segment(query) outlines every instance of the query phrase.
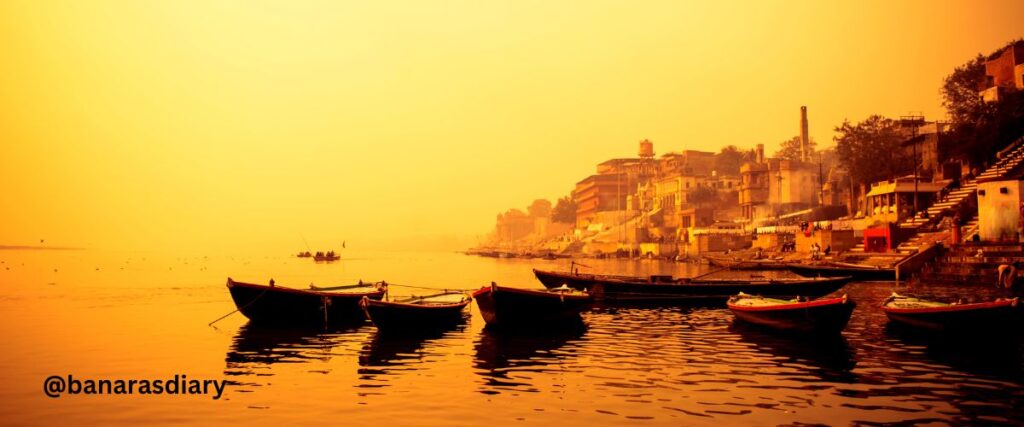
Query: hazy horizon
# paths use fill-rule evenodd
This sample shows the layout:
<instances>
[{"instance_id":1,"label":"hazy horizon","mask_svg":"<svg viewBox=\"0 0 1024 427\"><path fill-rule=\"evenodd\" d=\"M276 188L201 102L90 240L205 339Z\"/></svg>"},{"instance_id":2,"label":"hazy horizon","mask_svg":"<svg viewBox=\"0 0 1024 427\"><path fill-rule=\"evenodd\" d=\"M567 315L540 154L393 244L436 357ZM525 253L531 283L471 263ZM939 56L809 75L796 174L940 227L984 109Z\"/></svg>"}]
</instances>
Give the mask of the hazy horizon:
<instances>
[{"instance_id":1,"label":"hazy horizon","mask_svg":"<svg viewBox=\"0 0 1024 427\"><path fill-rule=\"evenodd\" d=\"M1022 2L871 2L839 5L814 3L688 4L677 2L555 4L528 2L489 4L456 1L440 3L167 3L91 2L87 4L0 3L0 37L6 41L0 65L0 204L3 213L0 245L47 245L92 248L140 248L295 251L305 249L304 236L313 250L390 247L452 249L474 243L492 228L497 214L541 198L555 201L605 159L635 155L639 139L652 139L657 152L765 144L768 154L798 132L799 106L808 105L811 136L822 146L832 146L832 128L847 118L855 122L875 113L894 117L916 111L931 119L945 118L938 93L944 76L979 53L988 53L1024 35Z\"/></svg>"}]
</instances>

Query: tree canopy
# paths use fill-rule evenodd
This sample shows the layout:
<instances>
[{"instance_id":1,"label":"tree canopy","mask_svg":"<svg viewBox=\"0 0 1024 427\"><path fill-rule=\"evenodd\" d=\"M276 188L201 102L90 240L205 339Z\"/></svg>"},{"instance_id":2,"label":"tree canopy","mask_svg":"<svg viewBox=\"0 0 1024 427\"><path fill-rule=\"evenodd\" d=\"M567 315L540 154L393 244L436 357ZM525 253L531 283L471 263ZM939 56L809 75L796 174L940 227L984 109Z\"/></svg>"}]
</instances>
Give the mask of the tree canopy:
<instances>
[{"instance_id":1,"label":"tree canopy","mask_svg":"<svg viewBox=\"0 0 1024 427\"><path fill-rule=\"evenodd\" d=\"M950 146L960 155L976 164L990 161L993 154L1024 134L1024 91L1007 91L1000 94L997 102L984 102L980 93L987 83L985 66L986 56L980 55L955 68L951 74L946 77L940 91L943 101L951 120L952 131L949 135L951 142ZM1024 39L1017 39L988 55L993 56L1019 43L1024 43Z\"/></svg>"},{"instance_id":2,"label":"tree canopy","mask_svg":"<svg viewBox=\"0 0 1024 427\"><path fill-rule=\"evenodd\" d=\"M738 175L741 165L752 157L748 151L744 151L733 145L729 145L722 148L720 152L715 155L714 160L714 169L717 173L727 175Z\"/></svg>"},{"instance_id":3,"label":"tree canopy","mask_svg":"<svg viewBox=\"0 0 1024 427\"><path fill-rule=\"evenodd\" d=\"M855 182L863 184L893 178L912 171L912 161L902 148L901 144L905 138L898 121L878 115L873 115L854 125L847 120L835 129L836 152L841 162Z\"/></svg>"},{"instance_id":4,"label":"tree canopy","mask_svg":"<svg viewBox=\"0 0 1024 427\"><path fill-rule=\"evenodd\" d=\"M795 136L780 144L780 149L774 153L774 157L782 159L795 160L801 160L801 140L800 136ZM813 138L810 138L808 142L808 159L811 159L815 155L817 143Z\"/></svg>"},{"instance_id":5,"label":"tree canopy","mask_svg":"<svg viewBox=\"0 0 1024 427\"><path fill-rule=\"evenodd\" d=\"M559 199L551 212L551 218L552 222L563 223L575 223L576 219L576 211L577 207L575 202L571 196L566 196Z\"/></svg>"},{"instance_id":6,"label":"tree canopy","mask_svg":"<svg viewBox=\"0 0 1024 427\"><path fill-rule=\"evenodd\" d=\"M711 187L699 186L692 189L687 193L687 203L692 205L703 206L718 202L718 194L717 190Z\"/></svg>"},{"instance_id":7,"label":"tree canopy","mask_svg":"<svg viewBox=\"0 0 1024 427\"><path fill-rule=\"evenodd\" d=\"M551 202L545 199L536 199L527 209L530 216L535 217L547 217L551 215L552 207Z\"/></svg>"}]
</instances>

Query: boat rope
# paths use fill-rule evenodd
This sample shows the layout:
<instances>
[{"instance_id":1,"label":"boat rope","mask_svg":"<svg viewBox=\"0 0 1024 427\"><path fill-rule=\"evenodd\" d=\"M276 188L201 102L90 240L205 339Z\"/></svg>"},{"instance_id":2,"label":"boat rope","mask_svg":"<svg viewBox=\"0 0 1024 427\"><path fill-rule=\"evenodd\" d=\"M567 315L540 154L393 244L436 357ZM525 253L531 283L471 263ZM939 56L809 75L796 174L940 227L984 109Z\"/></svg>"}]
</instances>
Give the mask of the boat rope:
<instances>
[{"instance_id":1,"label":"boat rope","mask_svg":"<svg viewBox=\"0 0 1024 427\"><path fill-rule=\"evenodd\" d=\"M318 291L336 290L351 289L372 286L376 285L383 284L391 286L392 285L383 281L377 282L362 282L360 279L359 283L352 285L346 285L327 287L320 287L310 284L310 289Z\"/></svg>"},{"instance_id":2,"label":"boat rope","mask_svg":"<svg viewBox=\"0 0 1024 427\"><path fill-rule=\"evenodd\" d=\"M702 274L689 278L691 279L695 279L708 276L722 271L727 271L731 269L728 267L723 267L718 269Z\"/></svg>"},{"instance_id":3,"label":"boat rope","mask_svg":"<svg viewBox=\"0 0 1024 427\"><path fill-rule=\"evenodd\" d=\"M208 326L212 326L219 321L248 307L255 302L266 293L270 289L265 289L258 295L252 300L245 304L244 306L236 308L236 309L228 313L209 323Z\"/></svg>"},{"instance_id":4,"label":"boat rope","mask_svg":"<svg viewBox=\"0 0 1024 427\"><path fill-rule=\"evenodd\" d=\"M388 287L399 287L412 289L416 289L438 291L447 292L451 291L456 292L471 292L477 290L476 288L437 288L420 286L406 285L396 284L392 283L388 283Z\"/></svg>"}]
</instances>

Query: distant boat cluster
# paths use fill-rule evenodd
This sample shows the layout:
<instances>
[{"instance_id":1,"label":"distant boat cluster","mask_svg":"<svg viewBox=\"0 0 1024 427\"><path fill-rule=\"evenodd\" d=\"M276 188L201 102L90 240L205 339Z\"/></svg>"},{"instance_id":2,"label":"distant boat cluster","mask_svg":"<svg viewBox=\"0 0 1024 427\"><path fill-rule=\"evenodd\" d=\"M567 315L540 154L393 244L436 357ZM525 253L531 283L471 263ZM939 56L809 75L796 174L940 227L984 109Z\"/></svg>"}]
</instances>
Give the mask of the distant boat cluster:
<instances>
[{"instance_id":1,"label":"distant boat cluster","mask_svg":"<svg viewBox=\"0 0 1024 427\"><path fill-rule=\"evenodd\" d=\"M312 253L308 251L304 252L301 252L296 255L299 258L313 258L314 261L319 262L331 262L339 260L341 257L333 251L321 252Z\"/></svg>"}]
</instances>

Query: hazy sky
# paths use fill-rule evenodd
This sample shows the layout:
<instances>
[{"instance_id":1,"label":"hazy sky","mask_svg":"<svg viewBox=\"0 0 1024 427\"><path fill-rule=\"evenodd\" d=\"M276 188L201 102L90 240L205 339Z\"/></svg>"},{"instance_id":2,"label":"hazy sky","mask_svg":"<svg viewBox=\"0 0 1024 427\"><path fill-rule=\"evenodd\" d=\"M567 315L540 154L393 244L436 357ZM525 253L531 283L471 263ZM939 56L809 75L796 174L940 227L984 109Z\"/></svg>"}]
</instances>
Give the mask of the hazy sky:
<instances>
[{"instance_id":1,"label":"hazy sky","mask_svg":"<svg viewBox=\"0 0 1024 427\"><path fill-rule=\"evenodd\" d=\"M769 152L798 132L799 105L809 107L811 135L820 142L831 142L832 128L846 117L856 121L874 113L895 116L914 111L942 118L938 88L953 67L1024 35L1024 2L687 2L519 1L446 2L330 1L0 2L0 244L53 244L107 248L302 249L301 233L316 248L337 247L340 241L363 247L435 243L487 233L499 211L566 194L603 159L635 155L638 139L651 138L657 152L766 144Z\"/></svg>"}]
</instances>

